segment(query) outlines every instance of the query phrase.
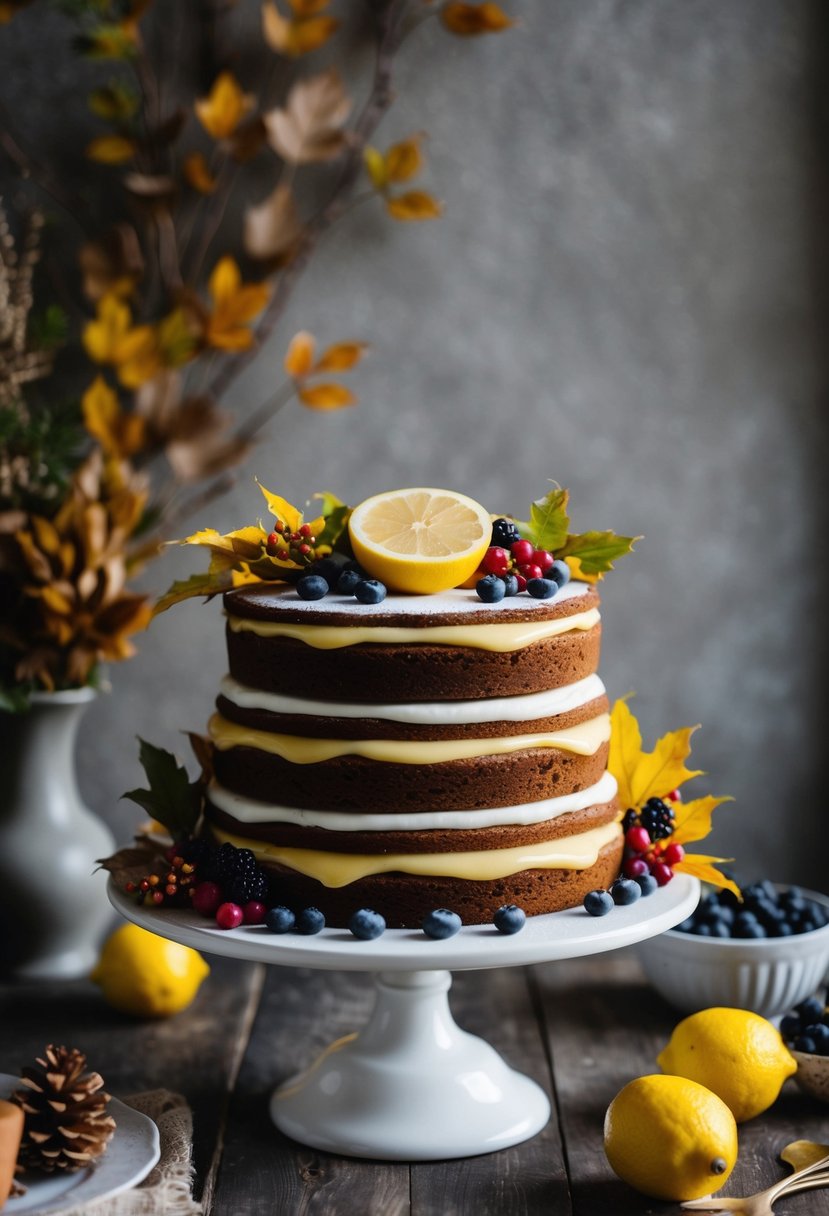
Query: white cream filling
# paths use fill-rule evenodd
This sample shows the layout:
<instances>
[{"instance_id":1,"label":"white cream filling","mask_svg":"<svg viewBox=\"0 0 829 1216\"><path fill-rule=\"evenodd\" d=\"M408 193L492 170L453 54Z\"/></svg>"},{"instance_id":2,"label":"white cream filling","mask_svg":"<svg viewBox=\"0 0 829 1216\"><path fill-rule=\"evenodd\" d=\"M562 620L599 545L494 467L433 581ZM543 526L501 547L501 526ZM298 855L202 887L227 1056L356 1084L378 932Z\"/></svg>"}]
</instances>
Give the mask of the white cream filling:
<instances>
[{"instance_id":1,"label":"white cream filling","mask_svg":"<svg viewBox=\"0 0 829 1216\"><path fill-rule=\"evenodd\" d=\"M607 803L616 795L617 782L610 773L605 773L597 783L583 790L531 803L505 807L452 811L430 811L394 814L337 812L291 807L262 802L231 792L215 782L210 787L209 798L214 805L242 824L285 823L301 826L348 832L417 831L438 829L467 830L509 825L528 825L554 819L563 814Z\"/></svg>"},{"instance_id":2,"label":"white cream filling","mask_svg":"<svg viewBox=\"0 0 829 1216\"><path fill-rule=\"evenodd\" d=\"M580 707L604 695L605 688L600 678L595 673L575 683L560 688L527 695L472 700L390 704L382 703L361 704L320 701L266 692L246 686L226 674L221 681L221 694L239 708L261 710L279 714L356 719L376 719L423 725L457 725L499 721L531 721L559 715Z\"/></svg>"}]
</instances>

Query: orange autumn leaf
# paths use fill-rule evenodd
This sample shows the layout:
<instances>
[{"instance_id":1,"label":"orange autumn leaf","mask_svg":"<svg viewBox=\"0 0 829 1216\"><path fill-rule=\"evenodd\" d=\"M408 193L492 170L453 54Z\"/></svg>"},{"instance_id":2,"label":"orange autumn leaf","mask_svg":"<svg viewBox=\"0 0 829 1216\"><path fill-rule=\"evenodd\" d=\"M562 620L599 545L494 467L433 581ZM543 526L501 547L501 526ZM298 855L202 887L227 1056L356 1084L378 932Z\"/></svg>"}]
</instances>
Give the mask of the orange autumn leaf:
<instances>
[{"instance_id":1,"label":"orange autumn leaf","mask_svg":"<svg viewBox=\"0 0 829 1216\"><path fill-rule=\"evenodd\" d=\"M88 159L104 164L121 164L133 159L136 153L136 145L134 141L124 136L114 134L95 138L86 147L86 155Z\"/></svg>"},{"instance_id":2,"label":"orange autumn leaf","mask_svg":"<svg viewBox=\"0 0 829 1216\"><path fill-rule=\"evenodd\" d=\"M324 45L340 25L337 19L329 16L302 16L298 14L291 18L283 17L274 0L266 0L262 7L262 29L265 40L271 49L286 56L296 58L311 52Z\"/></svg>"},{"instance_id":3,"label":"orange autumn leaf","mask_svg":"<svg viewBox=\"0 0 829 1216\"><path fill-rule=\"evenodd\" d=\"M287 0L290 6L296 16L302 18L312 16L321 12L329 6L331 0Z\"/></svg>"},{"instance_id":4,"label":"orange autumn leaf","mask_svg":"<svg viewBox=\"0 0 829 1216\"><path fill-rule=\"evenodd\" d=\"M192 188L203 194L213 194L217 187L217 179L210 171L207 160L203 153L197 151L188 155L185 159L182 166L185 179Z\"/></svg>"},{"instance_id":5,"label":"orange autumn leaf","mask_svg":"<svg viewBox=\"0 0 829 1216\"><path fill-rule=\"evenodd\" d=\"M232 351L248 350L253 345L254 335L247 326L265 307L270 297L270 288L266 283L242 284L239 267L232 257L226 256L217 263L208 281L208 289L213 301L213 309L207 320L205 331L205 341L214 348Z\"/></svg>"},{"instance_id":6,"label":"orange autumn leaf","mask_svg":"<svg viewBox=\"0 0 829 1216\"><path fill-rule=\"evenodd\" d=\"M339 409L356 403L356 397L344 386L334 382L301 387L298 392L299 399L309 408L322 411Z\"/></svg>"},{"instance_id":7,"label":"orange autumn leaf","mask_svg":"<svg viewBox=\"0 0 829 1216\"><path fill-rule=\"evenodd\" d=\"M315 339L308 331L300 331L292 338L285 356L283 366L287 374L295 379L301 379L309 375L313 368L313 361L315 349Z\"/></svg>"},{"instance_id":8,"label":"orange autumn leaf","mask_svg":"<svg viewBox=\"0 0 829 1216\"><path fill-rule=\"evenodd\" d=\"M414 190L386 199L386 209L393 218L399 221L418 221L436 219L441 215L442 206L434 197L424 191Z\"/></svg>"},{"instance_id":9,"label":"orange autumn leaf","mask_svg":"<svg viewBox=\"0 0 829 1216\"><path fill-rule=\"evenodd\" d=\"M490 0L476 4L459 2L459 0L452 0L443 6L440 12L441 21L449 31L459 36L474 36L489 33L496 33L512 26L514 22L498 5Z\"/></svg>"},{"instance_id":10,"label":"orange autumn leaf","mask_svg":"<svg viewBox=\"0 0 829 1216\"><path fill-rule=\"evenodd\" d=\"M81 403L85 426L91 435L98 440L106 454L119 458L133 455L142 447L145 435L145 419L137 414L123 413L117 395L99 374L83 395Z\"/></svg>"},{"instance_id":11,"label":"orange autumn leaf","mask_svg":"<svg viewBox=\"0 0 829 1216\"><path fill-rule=\"evenodd\" d=\"M357 364L363 356L367 348L367 344L359 342L344 342L333 345L325 350L314 366L314 372L333 371L344 371L349 370Z\"/></svg>"},{"instance_id":12,"label":"orange autumn leaf","mask_svg":"<svg viewBox=\"0 0 829 1216\"><path fill-rule=\"evenodd\" d=\"M701 881L720 888L725 888L742 900L742 895L739 886L715 867L715 863L728 863L734 859L692 854L687 854L681 861L673 864L672 870L695 876Z\"/></svg>"},{"instance_id":13,"label":"orange autumn leaf","mask_svg":"<svg viewBox=\"0 0 829 1216\"><path fill-rule=\"evenodd\" d=\"M232 73L223 70L216 79L208 96L193 103L196 116L206 131L215 139L225 139L232 135L241 121L254 107L255 99L252 95L244 93Z\"/></svg>"},{"instance_id":14,"label":"orange autumn leaf","mask_svg":"<svg viewBox=\"0 0 829 1216\"><path fill-rule=\"evenodd\" d=\"M384 161L386 177L389 182L401 182L409 180L420 172L423 165L423 159L420 147L419 137L414 136L390 147L385 154Z\"/></svg>"}]
</instances>

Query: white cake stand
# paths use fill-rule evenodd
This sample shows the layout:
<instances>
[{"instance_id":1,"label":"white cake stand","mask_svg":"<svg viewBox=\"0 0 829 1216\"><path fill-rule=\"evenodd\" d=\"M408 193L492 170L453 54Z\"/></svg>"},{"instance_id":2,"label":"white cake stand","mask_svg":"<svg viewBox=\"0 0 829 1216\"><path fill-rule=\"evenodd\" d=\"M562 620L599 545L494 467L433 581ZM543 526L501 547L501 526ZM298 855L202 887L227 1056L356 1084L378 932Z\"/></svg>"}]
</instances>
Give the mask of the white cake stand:
<instances>
[{"instance_id":1,"label":"white cake stand","mask_svg":"<svg viewBox=\"0 0 829 1216\"><path fill-rule=\"evenodd\" d=\"M278 1129L302 1143L341 1155L394 1160L433 1160L478 1155L519 1143L539 1132L550 1116L549 1100L537 1083L510 1068L487 1042L458 1028L449 1009L450 970L516 966L584 956L634 944L674 927L697 906L700 887L697 879L678 873L667 886L627 907L617 907L605 918L592 918L581 908L529 919L521 933L504 937L492 925L464 927L454 938L433 942L418 930L389 930L372 942L357 941L347 930L327 928L316 936L273 935L262 926L244 926L224 932L190 910L146 909L118 890L110 879L109 893L112 904L126 918L155 933L204 952L250 961L323 969L375 972L376 1004L364 1029L333 1042L307 1070L277 1088L271 1100L271 1115Z\"/></svg>"}]
</instances>

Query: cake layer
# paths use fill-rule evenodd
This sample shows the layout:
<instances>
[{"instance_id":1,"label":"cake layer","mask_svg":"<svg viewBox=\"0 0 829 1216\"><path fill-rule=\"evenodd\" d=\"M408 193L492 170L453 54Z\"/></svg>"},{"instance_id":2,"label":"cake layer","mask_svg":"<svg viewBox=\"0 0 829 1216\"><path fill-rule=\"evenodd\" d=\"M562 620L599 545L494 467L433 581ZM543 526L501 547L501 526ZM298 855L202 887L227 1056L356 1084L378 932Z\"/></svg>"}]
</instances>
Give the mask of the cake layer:
<instances>
[{"instance_id":1,"label":"cake layer","mask_svg":"<svg viewBox=\"0 0 829 1216\"><path fill-rule=\"evenodd\" d=\"M206 815L211 827L233 835L242 835L259 842L295 848L361 854L366 852L397 853L470 852L535 844L583 832L616 819L619 812L615 800L564 813L552 819L526 824L493 825L481 828L435 828L404 831L389 829L368 834L357 826L354 831L339 831L275 821L253 824L241 821L217 807L208 797ZM355 824L359 825L359 816L354 816Z\"/></svg>"},{"instance_id":2,"label":"cake layer","mask_svg":"<svg viewBox=\"0 0 829 1216\"><path fill-rule=\"evenodd\" d=\"M550 602L521 597L507 604L485 605L468 591L433 597L390 597L379 606L357 607L336 596L309 603L298 599L295 592L264 593L259 588L242 588L224 596L228 615L227 644L231 677L250 688L321 701L404 703L471 700L527 695L574 684L597 671L601 634L596 591L584 584L569 584Z\"/></svg>"},{"instance_id":3,"label":"cake layer","mask_svg":"<svg viewBox=\"0 0 829 1216\"><path fill-rule=\"evenodd\" d=\"M271 861L253 845L258 860L273 879L275 898L295 911L310 906L320 908L330 925L345 926L355 910L368 907L380 910L390 928L419 928L424 917L435 908L446 907L458 913L465 924L490 923L496 910L506 903L516 903L530 916L556 911L579 905L589 890L608 887L618 873L623 849L621 826L615 824L607 841L600 846L594 861L580 868L530 868L513 872L507 876L472 880L445 875L422 876L396 872L371 874L340 887L328 887L316 879Z\"/></svg>"}]
</instances>

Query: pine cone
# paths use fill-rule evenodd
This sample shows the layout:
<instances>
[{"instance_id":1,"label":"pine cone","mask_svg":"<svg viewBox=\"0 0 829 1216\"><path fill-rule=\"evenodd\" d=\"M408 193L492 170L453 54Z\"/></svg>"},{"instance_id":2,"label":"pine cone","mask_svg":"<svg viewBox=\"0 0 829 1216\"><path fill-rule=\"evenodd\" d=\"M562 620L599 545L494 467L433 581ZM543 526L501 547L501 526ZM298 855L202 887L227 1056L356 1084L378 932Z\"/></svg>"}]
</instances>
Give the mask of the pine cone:
<instances>
[{"instance_id":1,"label":"pine cone","mask_svg":"<svg viewBox=\"0 0 829 1216\"><path fill-rule=\"evenodd\" d=\"M49 1173L82 1169L103 1154L115 1130L115 1120L105 1112L111 1096L103 1090L103 1080L98 1072L86 1072L86 1056L78 1050L49 1045L36 1065L22 1069L24 1087L13 1092L12 1099L22 1107L26 1116L18 1161L22 1167Z\"/></svg>"}]
</instances>

